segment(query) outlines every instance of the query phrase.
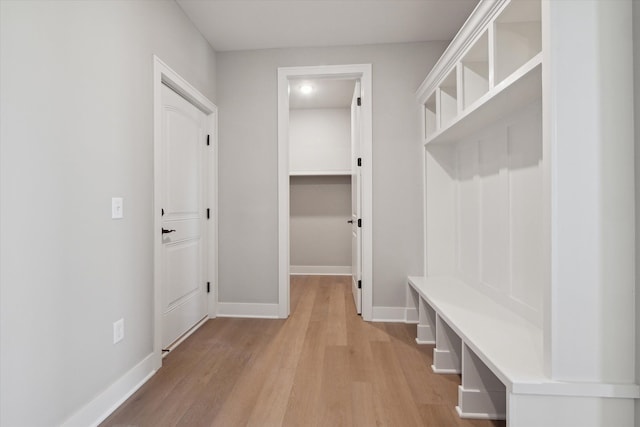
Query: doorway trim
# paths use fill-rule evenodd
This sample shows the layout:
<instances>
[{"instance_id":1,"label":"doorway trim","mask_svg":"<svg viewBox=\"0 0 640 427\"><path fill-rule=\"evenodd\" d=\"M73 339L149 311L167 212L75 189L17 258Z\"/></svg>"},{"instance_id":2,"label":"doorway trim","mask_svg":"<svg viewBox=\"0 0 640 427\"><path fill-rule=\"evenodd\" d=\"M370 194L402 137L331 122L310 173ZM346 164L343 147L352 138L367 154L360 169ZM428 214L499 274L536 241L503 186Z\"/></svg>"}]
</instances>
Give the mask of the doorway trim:
<instances>
[{"instance_id":1,"label":"doorway trim","mask_svg":"<svg viewBox=\"0 0 640 427\"><path fill-rule=\"evenodd\" d=\"M161 257L162 240L160 232L161 226L161 208L160 204L162 187L160 173L161 169L162 122L162 86L165 85L180 95L197 108L207 115L207 131L210 136L210 147L207 151L208 155L204 178L205 194L206 198L205 203L210 209L210 219L207 226L204 261L204 276L211 285L207 300L208 306L208 318L216 318L217 308L218 278L218 233L217 226L218 210L217 160L218 158L217 107L205 96L162 61L155 54L153 58L154 116L154 132L153 149L154 153L153 214L153 264L154 268L153 287L153 365L156 370L162 366L162 304L160 287L162 271L160 263ZM178 344L205 322L201 321L179 339Z\"/></svg>"},{"instance_id":2,"label":"doorway trim","mask_svg":"<svg viewBox=\"0 0 640 427\"><path fill-rule=\"evenodd\" d=\"M371 64L291 67L278 67L278 239L279 260L278 273L278 317L287 318L290 312L290 240L289 219L290 215L289 196L289 81L296 79L339 78L352 78L361 80L362 102L362 194L362 316L364 320L372 321L373 301L373 262L372 239L373 232L372 173L372 68Z\"/></svg>"}]
</instances>

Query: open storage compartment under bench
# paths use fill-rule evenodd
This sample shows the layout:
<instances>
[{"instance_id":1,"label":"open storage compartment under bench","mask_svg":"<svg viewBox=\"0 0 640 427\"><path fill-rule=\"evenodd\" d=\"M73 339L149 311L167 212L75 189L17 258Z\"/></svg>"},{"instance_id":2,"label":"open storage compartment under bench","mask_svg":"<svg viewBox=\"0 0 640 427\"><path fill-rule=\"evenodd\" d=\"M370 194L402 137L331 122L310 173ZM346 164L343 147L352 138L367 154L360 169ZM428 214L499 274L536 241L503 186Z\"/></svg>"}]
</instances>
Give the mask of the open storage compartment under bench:
<instances>
[{"instance_id":1,"label":"open storage compartment under bench","mask_svg":"<svg viewBox=\"0 0 640 427\"><path fill-rule=\"evenodd\" d=\"M630 425L625 420L625 405L640 397L640 389L634 384L578 383L551 380L544 371L543 334L539 327L469 286L455 279L443 277L408 277L409 320L417 318L417 344L434 344L433 372L447 374L461 374L456 410L462 418L489 419L506 419L509 426L616 426ZM610 404L608 408L599 401L603 398Z\"/></svg>"},{"instance_id":2,"label":"open storage compartment under bench","mask_svg":"<svg viewBox=\"0 0 640 427\"><path fill-rule=\"evenodd\" d=\"M537 383L545 380L542 356L542 334L540 328L510 311L486 296L461 282L450 278L437 278L409 277L409 284L412 300L418 313L417 342L421 344L435 344L432 370L437 373L462 373L462 383L459 389L459 402L456 409L461 417L474 418L505 419L507 391L522 383Z\"/></svg>"}]
</instances>

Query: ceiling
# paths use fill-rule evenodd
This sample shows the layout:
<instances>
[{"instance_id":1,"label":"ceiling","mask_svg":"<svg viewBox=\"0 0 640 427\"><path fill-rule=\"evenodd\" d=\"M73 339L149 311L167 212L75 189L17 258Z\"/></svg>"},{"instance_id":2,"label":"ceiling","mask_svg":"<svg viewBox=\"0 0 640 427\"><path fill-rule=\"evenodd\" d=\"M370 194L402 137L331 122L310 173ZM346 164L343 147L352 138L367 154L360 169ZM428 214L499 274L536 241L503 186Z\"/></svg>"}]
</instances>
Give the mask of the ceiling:
<instances>
[{"instance_id":1,"label":"ceiling","mask_svg":"<svg viewBox=\"0 0 640 427\"><path fill-rule=\"evenodd\" d=\"M304 80L296 80L290 81L290 86L289 101L290 109L306 109L337 108L346 108L350 107L353 96L355 85L355 79L334 79L324 78L326 79ZM305 85L312 86L312 92L307 94L301 93L300 88Z\"/></svg>"},{"instance_id":2,"label":"ceiling","mask_svg":"<svg viewBox=\"0 0 640 427\"><path fill-rule=\"evenodd\" d=\"M479 0L175 0L216 51L225 51L296 47L337 46L446 40L451 40Z\"/></svg>"}]
</instances>

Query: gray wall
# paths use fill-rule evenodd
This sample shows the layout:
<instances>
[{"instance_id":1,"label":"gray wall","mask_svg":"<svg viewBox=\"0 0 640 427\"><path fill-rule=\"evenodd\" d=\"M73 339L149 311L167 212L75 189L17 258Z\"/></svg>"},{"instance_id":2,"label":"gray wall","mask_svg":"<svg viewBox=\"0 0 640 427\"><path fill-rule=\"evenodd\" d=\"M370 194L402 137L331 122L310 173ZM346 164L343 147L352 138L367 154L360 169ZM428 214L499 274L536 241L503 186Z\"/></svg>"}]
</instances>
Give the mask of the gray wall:
<instances>
[{"instance_id":1,"label":"gray wall","mask_svg":"<svg viewBox=\"0 0 640 427\"><path fill-rule=\"evenodd\" d=\"M351 176L301 176L290 178L290 265L295 266L351 266L351 234L352 226L346 222L351 218Z\"/></svg>"},{"instance_id":2,"label":"gray wall","mask_svg":"<svg viewBox=\"0 0 640 427\"><path fill-rule=\"evenodd\" d=\"M351 112L349 108L327 108L325 109L290 109L289 114L289 157L290 171L340 171L351 170Z\"/></svg>"},{"instance_id":3,"label":"gray wall","mask_svg":"<svg viewBox=\"0 0 640 427\"><path fill-rule=\"evenodd\" d=\"M420 109L415 98L415 91L446 46L445 42L426 43L226 52L217 53L218 99L220 126L220 170L219 175L220 229L219 244L220 250L219 297L222 302L272 303L278 302L277 154L277 67L369 63L373 64L373 246L374 267L373 306L404 306L406 278L410 274L422 274L422 156L420 140Z\"/></svg>"},{"instance_id":4,"label":"gray wall","mask_svg":"<svg viewBox=\"0 0 640 427\"><path fill-rule=\"evenodd\" d=\"M633 1L633 28L634 50L634 102L635 124L635 180L636 186L635 191L636 225L636 322L636 383L640 385L640 2ZM640 399L636 399L635 423L636 427L640 427Z\"/></svg>"},{"instance_id":5,"label":"gray wall","mask_svg":"<svg viewBox=\"0 0 640 427\"><path fill-rule=\"evenodd\" d=\"M295 266L351 266L351 226L346 222L351 216L351 176L291 176L290 181L290 265ZM289 113L289 150L291 171L312 171L349 170L351 166L351 113L349 108L328 108L324 109L292 109Z\"/></svg>"},{"instance_id":6,"label":"gray wall","mask_svg":"<svg viewBox=\"0 0 640 427\"><path fill-rule=\"evenodd\" d=\"M152 54L156 54L215 102L215 53L173 1L4 1L0 1L0 100L1 246L0 424L6 426L59 425L152 352L152 193L153 117ZM124 197L124 220L110 220L110 205L112 196ZM112 345L112 321L125 318L125 341Z\"/></svg>"}]
</instances>

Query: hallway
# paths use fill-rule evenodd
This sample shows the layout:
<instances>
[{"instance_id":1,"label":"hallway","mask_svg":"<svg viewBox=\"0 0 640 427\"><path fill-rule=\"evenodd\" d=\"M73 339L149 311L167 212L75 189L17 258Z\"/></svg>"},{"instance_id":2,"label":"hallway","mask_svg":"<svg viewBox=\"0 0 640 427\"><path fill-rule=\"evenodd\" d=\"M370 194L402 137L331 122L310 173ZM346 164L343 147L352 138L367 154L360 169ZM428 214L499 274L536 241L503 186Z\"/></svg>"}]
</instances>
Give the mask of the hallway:
<instances>
[{"instance_id":1,"label":"hallway","mask_svg":"<svg viewBox=\"0 0 640 427\"><path fill-rule=\"evenodd\" d=\"M113 414L103 422L102 426L345 426L503 426L503 422L460 419L455 412L459 377L455 375L436 375L431 370L433 346L418 346L415 342L415 325L392 323L365 323L355 313L348 276L291 276L291 317L286 320L218 318L208 322L163 360L163 367Z\"/></svg>"}]
</instances>

